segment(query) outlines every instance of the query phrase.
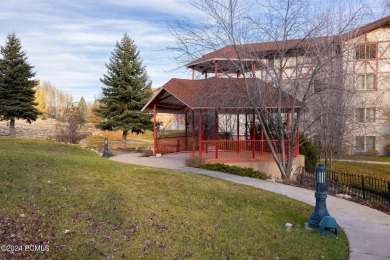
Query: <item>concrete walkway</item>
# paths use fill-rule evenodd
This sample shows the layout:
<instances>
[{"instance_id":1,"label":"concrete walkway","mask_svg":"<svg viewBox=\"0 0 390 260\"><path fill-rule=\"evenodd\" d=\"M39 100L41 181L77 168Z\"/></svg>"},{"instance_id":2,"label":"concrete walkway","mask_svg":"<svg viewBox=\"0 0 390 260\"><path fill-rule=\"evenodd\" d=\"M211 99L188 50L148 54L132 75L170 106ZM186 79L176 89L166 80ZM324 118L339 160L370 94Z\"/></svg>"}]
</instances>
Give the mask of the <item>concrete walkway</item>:
<instances>
[{"instance_id":1,"label":"concrete walkway","mask_svg":"<svg viewBox=\"0 0 390 260\"><path fill-rule=\"evenodd\" d=\"M335 218L338 223L343 229L347 236L349 241L350 253L350 259L354 260L367 259L377 260L382 259L390 260L390 216L377 210L358 204L332 196L328 196L327 201L327 207L331 216ZM140 154L129 154L119 155L111 158L111 160L139 165L164 168L205 175L259 188L287 196L314 206L315 204L314 192L309 190L262 180L247 177L243 177L230 174L199 169L185 166L185 158L190 154L182 153L166 155L163 157L139 157Z\"/></svg>"},{"instance_id":2,"label":"concrete walkway","mask_svg":"<svg viewBox=\"0 0 390 260\"><path fill-rule=\"evenodd\" d=\"M363 160L357 160L341 159L337 159L334 161L344 162L348 162L364 164L373 164L386 165L390 165L390 162L371 161Z\"/></svg>"}]
</instances>

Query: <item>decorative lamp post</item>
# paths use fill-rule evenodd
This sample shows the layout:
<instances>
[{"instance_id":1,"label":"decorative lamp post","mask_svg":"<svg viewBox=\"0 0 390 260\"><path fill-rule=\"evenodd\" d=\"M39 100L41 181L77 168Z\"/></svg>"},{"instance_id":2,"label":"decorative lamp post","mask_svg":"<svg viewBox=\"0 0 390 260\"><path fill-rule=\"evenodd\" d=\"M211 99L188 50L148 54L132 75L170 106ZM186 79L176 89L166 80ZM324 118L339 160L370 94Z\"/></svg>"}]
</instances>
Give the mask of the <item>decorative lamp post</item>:
<instances>
[{"instance_id":1,"label":"decorative lamp post","mask_svg":"<svg viewBox=\"0 0 390 260\"><path fill-rule=\"evenodd\" d=\"M104 149L102 157L110 157L110 155L108 149L108 140L106 137L104 140Z\"/></svg>"},{"instance_id":2,"label":"decorative lamp post","mask_svg":"<svg viewBox=\"0 0 390 260\"><path fill-rule=\"evenodd\" d=\"M316 202L314 211L311 215L308 224L310 228L319 228L321 220L326 216L330 216L327 210L326 205L327 192L326 181L326 169L324 165L320 164L316 167L316 189L315 194Z\"/></svg>"}]
</instances>

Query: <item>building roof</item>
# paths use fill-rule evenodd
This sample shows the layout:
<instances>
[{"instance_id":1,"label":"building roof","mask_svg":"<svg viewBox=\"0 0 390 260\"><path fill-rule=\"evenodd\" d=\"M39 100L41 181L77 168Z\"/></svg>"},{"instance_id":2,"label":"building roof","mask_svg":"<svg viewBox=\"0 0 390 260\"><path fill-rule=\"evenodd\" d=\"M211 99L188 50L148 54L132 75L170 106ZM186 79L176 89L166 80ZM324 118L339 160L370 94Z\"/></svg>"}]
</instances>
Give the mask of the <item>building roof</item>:
<instances>
[{"instance_id":1,"label":"building roof","mask_svg":"<svg viewBox=\"0 0 390 260\"><path fill-rule=\"evenodd\" d=\"M255 106L259 108L277 108L278 89L258 79L254 78L247 79L241 78L212 78L200 80L179 79L175 78L167 82L153 97L145 106L142 111L148 112L153 111L155 105L158 112L169 113L182 113L188 109L192 110L197 109L215 109L227 111L239 112L252 111ZM287 109L291 109L294 99L286 93L281 93L283 106ZM300 102L296 100L295 105L299 109Z\"/></svg>"},{"instance_id":2,"label":"building roof","mask_svg":"<svg viewBox=\"0 0 390 260\"><path fill-rule=\"evenodd\" d=\"M360 36L377 29L386 27L390 27L390 16L387 16L380 19L363 26L351 31L346 33L342 35L343 39L346 40L354 38Z\"/></svg>"},{"instance_id":3,"label":"building roof","mask_svg":"<svg viewBox=\"0 0 390 260\"><path fill-rule=\"evenodd\" d=\"M259 57L258 54L262 52L262 56L266 57L267 53L271 55L277 51L282 49L291 51L296 50L310 48L313 44L313 42L317 44L328 43L337 43L341 40L345 41L359 36L379 28L390 26L390 15L341 35L318 37L299 39L293 39L285 41L281 41L265 42L245 44L235 46L229 45L206 54L192 62L186 65L188 69L189 67L201 72L212 72L215 68L214 62L218 61L218 71L227 71L231 72L243 70L239 67L244 63L244 69L247 71L251 69L252 63L256 63ZM285 47L281 45L285 43ZM234 66L236 64L241 64L239 65Z\"/></svg>"}]
</instances>

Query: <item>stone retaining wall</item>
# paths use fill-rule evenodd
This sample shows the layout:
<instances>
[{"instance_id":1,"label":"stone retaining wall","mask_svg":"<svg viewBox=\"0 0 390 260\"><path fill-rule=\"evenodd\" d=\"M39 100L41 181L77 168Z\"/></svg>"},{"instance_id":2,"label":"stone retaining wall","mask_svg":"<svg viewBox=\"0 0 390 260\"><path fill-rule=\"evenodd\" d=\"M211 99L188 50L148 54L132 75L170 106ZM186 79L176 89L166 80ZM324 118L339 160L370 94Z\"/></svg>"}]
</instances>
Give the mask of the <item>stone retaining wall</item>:
<instances>
[{"instance_id":1,"label":"stone retaining wall","mask_svg":"<svg viewBox=\"0 0 390 260\"><path fill-rule=\"evenodd\" d=\"M50 129L41 129L31 128L17 127L16 125L15 130L16 137L21 137L39 139L49 140L50 139L54 139L54 130ZM0 126L0 136L10 136L10 132L9 127L5 126Z\"/></svg>"}]
</instances>

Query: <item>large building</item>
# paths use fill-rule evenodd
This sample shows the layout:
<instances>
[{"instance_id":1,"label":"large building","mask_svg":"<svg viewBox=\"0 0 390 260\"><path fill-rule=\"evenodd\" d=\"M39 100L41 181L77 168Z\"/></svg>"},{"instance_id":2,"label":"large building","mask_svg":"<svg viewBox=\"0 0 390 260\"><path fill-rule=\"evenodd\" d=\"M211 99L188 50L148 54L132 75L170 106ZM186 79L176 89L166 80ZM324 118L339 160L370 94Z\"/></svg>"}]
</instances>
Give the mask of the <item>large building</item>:
<instances>
[{"instance_id":1,"label":"large building","mask_svg":"<svg viewBox=\"0 0 390 260\"><path fill-rule=\"evenodd\" d=\"M390 123L389 119L390 101L390 16L348 32L335 35L280 41L233 45L229 45L206 54L186 66L193 71L191 79L172 79L159 89L143 109L146 112L153 112L155 128L154 154L183 151L190 151L207 161L241 164L264 170L274 177L290 177L304 165L299 152L299 137L302 132L318 141L324 153L339 151L354 153L385 154L384 146L390 141ZM184 118L184 135L166 138L158 138L157 113L181 114Z\"/></svg>"},{"instance_id":2,"label":"large building","mask_svg":"<svg viewBox=\"0 0 390 260\"><path fill-rule=\"evenodd\" d=\"M347 74L345 82L345 86L353 91L353 95L351 107L354 109L354 122L348 122L354 126L349 132L345 133L346 141L349 145L351 152L378 152L385 155L385 148L386 144L390 143L390 53L390 16L389 16L352 31L349 37L342 44L347 51L344 59L344 63L346 67Z\"/></svg>"},{"instance_id":3,"label":"large building","mask_svg":"<svg viewBox=\"0 0 390 260\"><path fill-rule=\"evenodd\" d=\"M317 37L305 39L297 39L278 42L265 42L235 46L228 46L206 54L200 58L190 63L187 67L202 74L206 77L255 77L266 82L271 82L278 88L282 88L295 96L306 104L306 109L301 121L301 130L316 138L325 149L336 150L349 153L380 154L385 154L385 147L390 141L390 15L381 19L346 33L324 37ZM293 93L297 88L299 93Z\"/></svg>"}]
</instances>

